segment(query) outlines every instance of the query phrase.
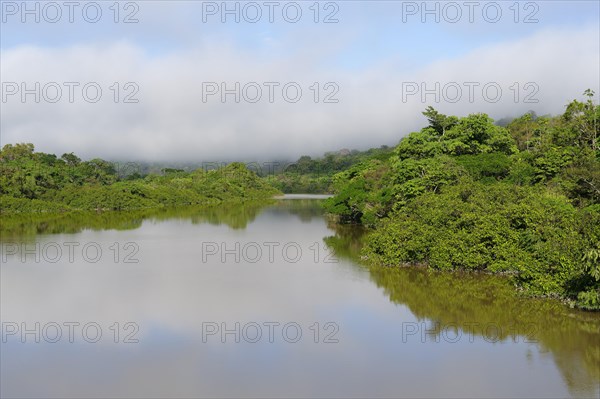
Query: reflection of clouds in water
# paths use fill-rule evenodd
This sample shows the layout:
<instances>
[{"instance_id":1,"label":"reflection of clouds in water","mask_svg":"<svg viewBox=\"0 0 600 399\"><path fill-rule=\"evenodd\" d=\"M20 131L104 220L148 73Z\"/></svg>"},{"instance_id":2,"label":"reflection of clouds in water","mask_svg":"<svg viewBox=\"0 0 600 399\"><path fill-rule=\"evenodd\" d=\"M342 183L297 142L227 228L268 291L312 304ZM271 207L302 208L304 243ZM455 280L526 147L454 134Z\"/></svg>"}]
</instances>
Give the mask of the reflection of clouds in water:
<instances>
[{"instance_id":1,"label":"reflection of clouds in water","mask_svg":"<svg viewBox=\"0 0 600 399\"><path fill-rule=\"evenodd\" d=\"M266 211L244 230L232 230L224 225L191 224L185 221L145 222L142 228L131 231L85 231L75 236L47 236L42 240L55 241L97 242L105 250L115 243L135 242L139 245L138 264L113 264L112 252L106 253L98 263L24 264L12 257L2 268L3 317L7 320L64 321L74 320L127 321L158 323L181 334L191 329L197 332L203 320L249 320L314 321L318 311L345 303L347 297L369 285L359 281L361 288L336 277L344 274L344 265L324 263L325 252L321 239L329 233L322 219L299 225L296 216L275 207ZM256 263L244 262L243 257L235 264L235 254L226 254L223 264L220 251L203 262L202 244L208 242L222 245L228 249L255 243L263 250L261 260ZM297 243L303 253L298 263L286 262L282 251L286 243ZM267 242L275 243L273 262L269 262ZM314 248L315 243L319 244L320 252L316 262ZM373 289L374 299L378 299L377 291Z\"/></svg>"},{"instance_id":2,"label":"reflection of clouds in water","mask_svg":"<svg viewBox=\"0 0 600 399\"><path fill-rule=\"evenodd\" d=\"M345 397L458 396L566 396L592 392L576 342L563 346L562 334L547 332L559 342L548 342L551 356L538 356L539 346L518 341L490 344L477 335L472 343L465 339L457 343L402 341L402 323L435 319L445 321L480 320L473 293L482 287L466 278L461 279L463 299L450 280L457 277L437 275L424 280L409 276L385 277L341 258L338 263L315 262L309 247L336 232L338 246L351 245L352 238L344 240L345 228L333 230L312 206L290 200L265 209L242 230L218 223L218 216L209 223L191 224L187 218L146 220L139 229L120 231L87 230L74 234L42 236L40 241L96 241L105 249L113 243L135 242L139 244L138 264L114 264L109 255L97 263L23 264L13 261L1 264L2 321L48 322L95 321L102 325L105 333L112 322L138 322L140 344L114 344L108 339L95 344L61 342L57 344L23 344L13 340L2 346L2 396L80 396L190 397L205 396L339 396ZM303 337L296 345L275 339L275 343L221 343L219 337L202 344L202 322L229 323L298 322L303 329ZM234 263L230 254L224 264L217 255L202 263L202 243L208 241L227 245L272 242L297 242L306 254L298 263L274 262ZM332 321L339 325L338 344L314 344L310 325ZM508 319L517 303L508 297L480 310L503 325L494 310L497 303ZM518 309L520 316L532 321L532 309L531 304ZM575 324L567 324L565 333L581 338ZM297 212L311 216L308 222L301 222ZM460 306L452 303L451 298L462 301Z\"/></svg>"},{"instance_id":3,"label":"reflection of clouds in water","mask_svg":"<svg viewBox=\"0 0 600 399\"><path fill-rule=\"evenodd\" d=\"M71 351L65 347L40 346L29 353L25 362L17 361L18 348L8 348L5 362L17 365L3 370L6 383L2 394L10 395L16 392L13 387L20 387L22 396L42 396L52 393L62 397L78 397L83 392L95 397L119 396L124 397L253 397L261 396L293 397L387 397L446 396L450 393L463 397L568 396L551 360L538 362L533 369L514 360L522 357L526 348L480 345L476 347L427 345L389 347L375 342L352 344L343 343L330 345L306 343L297 344L203 344L197 340L178 340L174 336L172 340L148 340L134 347L106 346L100 350L94 345L80 346ZM531 379L545 380L545 384L533 385ZM498 384L499 380L510 381L510 384ZM31 385L32 375L39 384ZM70 383L64 383L66 375Z\"/></svg>"}]
</instances>

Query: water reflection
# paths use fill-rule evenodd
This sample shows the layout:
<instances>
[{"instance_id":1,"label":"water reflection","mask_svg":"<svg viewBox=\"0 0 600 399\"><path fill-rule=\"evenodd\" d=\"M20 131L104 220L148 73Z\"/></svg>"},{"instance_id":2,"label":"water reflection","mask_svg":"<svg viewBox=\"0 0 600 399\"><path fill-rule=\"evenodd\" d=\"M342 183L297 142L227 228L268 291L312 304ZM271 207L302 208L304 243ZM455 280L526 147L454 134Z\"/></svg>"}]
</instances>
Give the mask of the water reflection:
<instances>
[{"instance_id":1,"label":"water reflection","mask_svg":"<svg viewBox=\"0 0 600 399\"><path fill-rule=\"evenodd\" d=\"M13 397L389 397L504 397L593 396L598 393L598 315L572 311L553 301L533 301L517 298L507 281L489 276L432 273L415 269L367 268L359 264L362 230L354 226L337 226L325 218L317 200L293 199L263 205L87 214L52 215L2 219L2 240L42 243L96 242L107 254L95 263L81 261L79 251L75 262L22 261L16 254L0 265L1 321L49 323L71 321L100 323L105 334L102 342L23 343L11 336L0 352L2 386L0 396ZM260 343L221 341L218 335L203 343L204 322L229 323L297 322L304 329L302 341L292 344L278 339L270 344L264 336ZM111 326L118 321L121 331L128 320L139 324L139 345L113 344ZM111 249L114 243L136 242L139 246L138 263L114 262ZM258 261L231 252L236 245L266 248L265 243L275 244L275 262L268 259L266 250ZM339 325L338 343L322 344L327 321ZM304 251L299 259L283 260L281 248L292 242ZM207 256L202 246L210 241L227 251ZM406 326L420 328L424 322L425 340L419 333L406 337ZM472 333L473 338L450 342L457 332ZM312 327L318 321L320 328L319 343L315 343ZM328 259L332 247L338 259ZM490 323L499 329L486 331Z\"/></svg>"},{"instance_id":2,"label":"water reflection","mask_svg":"<svg viewBox=\"0 0 600 399\"><path fill-rule=\"evenodd\" d=\"M194 206L174 208L160 208L131 211L87 212L74 212L58 214L31 214L2 216L0 229L0 233L3 240L34 238L39 235L48 234L75 234L87 229L92 230L131 230L139 228L144 221L157 222L168 220L188 220L194 224L208 223L214 225L226 225L233 229L245 229L267 205L274 203L274 200L260 203L250 203L223 205L211 207L198 207Z\"/></svg>"},{"instance_id":3,"label":"water reflection","mask_svg":"<svg viewBox=\"0 0 600 399\"><path fill-rule=\"evenodd\" d=\"M406 306L418 319L426 321L429 339L440 340L452 330L452 337L459 333L479 335L489 341L500 342L523 340L538 343L540 352L551 352L571 395L595 396L600 382L600 314L571 309L555 300L521 298L507 278L473 273L444 273L414 267L402 268L370 266L370 279L382 289L392 302ZM366 231L357 227L329 224L336 234L324 240L340 256L360 264L360 250Z\"/></svg>"},{"instance_id":4,"label":"water reflection","mask_svg":"<svg viewBox=\"0 0 600 399\"><path fill-rule=\"evenodd\" d=\"M289 198L285 200L279 201L266 211L276 214L289 215L294 215L298 217L301 222L307 223L315 219L322 219L324 215L324 211L313 198L298 197L297 199L291 199Z\"/></svg>"}]
</instances>

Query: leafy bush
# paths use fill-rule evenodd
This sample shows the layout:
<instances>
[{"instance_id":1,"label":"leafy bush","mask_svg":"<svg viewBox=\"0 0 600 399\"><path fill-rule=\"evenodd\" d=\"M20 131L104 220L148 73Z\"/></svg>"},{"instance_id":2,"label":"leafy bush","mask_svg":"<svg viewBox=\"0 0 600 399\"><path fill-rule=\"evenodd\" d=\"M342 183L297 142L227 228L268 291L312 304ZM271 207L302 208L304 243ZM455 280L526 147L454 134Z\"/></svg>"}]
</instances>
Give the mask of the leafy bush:
<instances>
[{"instance_id":1,"label":"leafy bush","mask_svg":"<svg viewBox=\"0 0 600 399\"><path fill-rule=\"evenodd\" d=\"M424 112L430 125L405 137L394 150L394 155L381 162L372 161L360 163L334 177L335 196L326 201L324 208L344 222L360 223L375 229L366 237L362 255L371 263L388 265L419 264L442 270L470 270L510 274L518 286L529 295L562 297L585 309L600 309L600 143L598 139L600 123L600 107L592 103L593 92L587 91L587 102L572 101L562 116L537 118L530 113L516 119L505 128L496 126L486 114L473 114L463 118L442 115L430 107Z\"/></svg>"}]
</instances>

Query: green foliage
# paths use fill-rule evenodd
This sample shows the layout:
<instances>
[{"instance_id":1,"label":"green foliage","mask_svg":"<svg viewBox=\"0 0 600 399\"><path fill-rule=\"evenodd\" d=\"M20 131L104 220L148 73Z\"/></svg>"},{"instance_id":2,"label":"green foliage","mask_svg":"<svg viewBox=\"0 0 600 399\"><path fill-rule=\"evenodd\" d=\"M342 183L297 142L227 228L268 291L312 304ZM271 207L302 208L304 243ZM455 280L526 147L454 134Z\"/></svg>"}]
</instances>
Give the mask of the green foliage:
<instances>
[{"instance_id":1,"label":"green foliage","mask_svg":"<svg viewBox=\"0 0 600 399\"><path fill-rule=\"evenodd\" d=\"M280 191L285 193L294 194L306 193L317 194L327 194L332 192L332 177L306 174L288 173L284 173L276 175L272 175L265 177L266 182Z\"/></svg>"},{"instance_id":2,"label":"green foliage","mask_svg":"<svg viewBox=\"0 0 600 399\"><path fill-rule=\"evenodd\" d=\"M1 195L0 198L0 209L2 210L2 214L23 213L52 212L59 212L71 210L69 206L63 204L35 199L17 198L5 195Z\"/></svg>"},{"instance_id":3,"label":"green foliage","mask_svg":"<svg viewBox=\"0 0 600 399\"><path fill-rule=\"evenodd\" d=\"M503 153L499 153L490 153L474 155L465 155L457 157L456 160L459 165L463 166L474 179L479 180L493 181L502 179L508 176L512 162L510 157Z\"/></svg>"},{"instance_id":4,"label":"green foliage","mask_svg":"<svg viewBox=\"0 0 600 399\"><path fill-rule=\"evenodd\" d=\"M441 114L432 107L430 105L422 114L427 117L430 127L436 131L438 136L444 136L447 130L455 126L458 122L458 118L453 116L448 116Z\"/></svg>"},{"instance_id":5,"label":"green foliage","mask_svg":"<svg viewBox=\"0 0 600 399\"><path fill-rule=\"evenodd\" d=\"M386 214L390 205L390 200L393 194L391 190L387 189L388 183L392 177L390 165L377 159L373 159L356 165L346 171L333 176L333 182L337 195L324 201L323 207L329 212L338 215L343 222L354 223L362 222L368 225L374 223L376 219Z\"/></svg>"},{"instance_id":6,"label":"green foliage","mask_svg":"<svg viewBox=\"0 0 600 399\"><path fill-rule=\"evenodd\" d=\"M285 193L305 193L328 194L333 192L333 176L337 173L344 171L359 163L371 160L379 160L384 161L392 155L392 148L383 145L379 148L373 148L366 151L348 150L326 153L321 159L313 159L309 156L302 156L294 163L286 167L274 175L270 175L265 178L268 183L277 189Z\"/></svg>"},{"instance_id":7,"label":"green foliage","mask_svg":"<svg viewBox=\"0 0 600 399\"><path fill-rule=\"evenodd\" d=\"M461 118L446 116L429 107L424 113L430 125L404 138L394 150L394 155L380 162L362 162L333 177L335 196L325 202L325 209L343 222L360 223L375 229L365 240L363 256L373 264L394 265L422 265L441 270L470 270L510 274L520 289L530 295L564 298L585 309L600 309L600 151L598 147L600 108L591 101L593 93L587 91L587 102L572 101L562 116L537 118L532 112L514 120L505 128L496 126L486 114L474 114Z\"/></svg>"},{"instance_id":8,"label":"green foliage","mask_svg":"<svg viewBox=\"0 0 600 399\"><path fill-rule=\"evenodd\" d=\"M412 200L398 212L391 215L371 236L365 249L365 255L370 256L374 262L383 264L412 263L426 264L435 269L450 270L460 269L515 273L516 281L531 293L544 296L551 295L569 296L574 284L584 284L579 289L594 288L594 280L581 281L588 272L581 262L581 255L586 249L580 229L582 214L562 196L539 192L533 188L515 186L499 183L492 185L465 180L455 185L446 187L441 194L427 193Z\"/></svg>"},{"instance_id":9,"label":"green foliage","mask_svg":"<svg viewBox=\"0 0 600 399\"><path fill-rule=\"evenodd\" d=\"M238 202L271 197L279 192L246 168L243 164L233 163L217 170L206 171L200 170L189 173L176 169L165 170L165 175L150 175L144 178L133 178L119 179L112 163L99 159L83 161L73 154L65 154L59 159L55 155L35 152L32 144L8 144L0 152L0 189L2 214L8 213L75 210L123 210L185 205L211 205L224 202Z\"/></svg>"},{"instance_id":10,"label":"green foliage","mask_svg":"<svg viewBox=\"0 0 600 399\"><path fill-rule=\"evenodd\" d=\"M510 158L511 163L509 167L509 173L507 180L516 185L526 186L533 185L537 178L536 169L532 164L531 160L532 158L530 153L522 152L515 155Z\"/></svg>"},{"instance_id":11,"label":"green foliage","mask_svg":"<svg viewBox=\"0 0 600 399\"><path fill-rule=\"evenodd\" d=\"M435 115L429 118L430 125L419 132L411 133L407 138L403 139L395 150L396 154L400 159L433 157L442 154L455 155L476 154L498 152L509 154L517 153L517 147L507 129L494 125L493 120L485 114L473 114L463 118L449 117L439 114L430 107L424 114Z\"/></svg>"},{"instance_id":12,"label":"green foliage","mask_svg":"<svg viewBox=\"0 0 600 399\"><path fill-rule=\"evenodd\" d=\"M361 223L372 227L377 220L386 216L391 210L402 206L410 199L418 196L426 192L437 192L440 187L455 181L465 172L451 157L445 156L423 159L403 159L393 156L386 162L375 160L359 164L345 172L340 173L334 177L334 186L338 195L325 201L324 206L328 212L338 215L343 222Z\"/></svg>"}]
</instances>

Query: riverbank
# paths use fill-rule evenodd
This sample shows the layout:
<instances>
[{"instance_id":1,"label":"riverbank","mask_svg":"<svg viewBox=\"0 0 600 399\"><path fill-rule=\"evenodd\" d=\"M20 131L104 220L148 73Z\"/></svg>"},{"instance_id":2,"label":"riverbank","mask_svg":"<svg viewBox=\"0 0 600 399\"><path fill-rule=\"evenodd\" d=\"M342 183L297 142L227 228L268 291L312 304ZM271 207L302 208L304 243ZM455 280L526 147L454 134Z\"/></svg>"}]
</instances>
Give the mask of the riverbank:
<instances>
[{"instance_id":1,"label":"riverbank","mask_svg":"<svg viewBox=\"0 0 600 399\"><path fill-rule=\"evenodd\" d=\"M600 106L593 103L590 91L586 102L572 101L563 115L534 118L530 113L517 118L505 127L499 126L486 114L472 114L465 117L447 116L430 107L424 112L430 125L403 138L388 159L369 159L333 177L336 195L325 201L325 209L344 223L359 223L374 230L367 238L362 254L372 263L390 266L405 264L423 264L440 271L467 270L510 275L519 289L531 296L560 298L582 309L600 310L600 150L596 138Z\"/></svg>"}]
</instances>

